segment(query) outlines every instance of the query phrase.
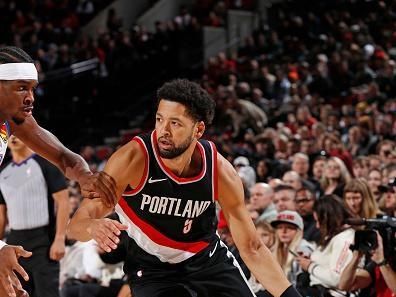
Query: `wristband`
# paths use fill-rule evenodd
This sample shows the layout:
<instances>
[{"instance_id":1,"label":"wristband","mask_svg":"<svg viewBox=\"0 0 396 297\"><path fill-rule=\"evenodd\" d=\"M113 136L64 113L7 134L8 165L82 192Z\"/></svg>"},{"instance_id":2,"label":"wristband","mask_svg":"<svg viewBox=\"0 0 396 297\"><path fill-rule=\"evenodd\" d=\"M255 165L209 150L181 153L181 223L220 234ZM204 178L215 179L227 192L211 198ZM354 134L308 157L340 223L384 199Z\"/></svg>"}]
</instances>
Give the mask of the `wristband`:
<instances>
[{"instance_id":1,"label":"wristband","mask_svg":"<svg viewBox=\"0 0 396 297\"><path fill-rule=\"evenodd\" d=\"M301 297L301 296L297 290L291 285L281 294L281 296L279 297Z\"/></svg>"},{"instance_id":2,"label":"wristband","mask_svg":"<svg viewBox=\"0 0 396 297\"><path fill-rule=\"evenodd\" d=\"M0 250L6 245L8 245L6 243L0 240Z\"/></svg>"}]
</instances>

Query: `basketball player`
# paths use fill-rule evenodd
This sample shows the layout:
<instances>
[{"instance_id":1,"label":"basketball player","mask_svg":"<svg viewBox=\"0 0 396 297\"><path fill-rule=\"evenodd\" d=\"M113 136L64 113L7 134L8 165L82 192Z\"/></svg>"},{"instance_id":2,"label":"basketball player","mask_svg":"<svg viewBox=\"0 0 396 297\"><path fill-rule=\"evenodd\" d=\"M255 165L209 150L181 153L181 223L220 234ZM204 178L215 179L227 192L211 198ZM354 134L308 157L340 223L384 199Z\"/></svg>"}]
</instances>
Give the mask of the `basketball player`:
<instances>
[{"instance_id":1,"label":"basketball player","mask_svg":"<svg viewBox=\"0 0 396 297\"><path fill-rule=\"evenodd\" d=\"M83 158L67 149L56 137L46 130L40 127L32 116L34 97L34 90L38 83L38 74L33 61L29 55L18 47L2 47L0 51L0 164L5 154L9 135L14 134L33 150L58 166L69 179L77 180L80 184L83 191L83 196L91 198L101 197L109 207L114 203L115 191L114 181L104 173L93 175ZM17 262L18 257L28 257L32 254L26 251L22 247L8 246L0 240L0 296L16 296L14 287L21 291L21 284L13 271L17 271L23 278L28 279L28 275Z\"/></svg>"},{"instance_id":2,"label":"basketball player","mask_svg":"<svg viewBox=\"0 0 396 297\"><path fill-rule=\"evenodd\" d=\"M231 164L217 152L214 143L201 139L207 125L211 123L214 115L214 103L207 93L196 84L185 80L175 80L163 85L157 93L158 103L155 130L150 134L137 137L116 152L109 160L104 170L115 179L119 200L116 209L122 223L102 218L113 210L98 199L83 201L69 226L69 236L83 242L94 238L101 247L108 252L117 247L120 230L126 230L130 238L124 268L129 280L133 297L186 296L236 296L241 297L254 296L237 262L216 233L216 200L220 203L232 235L243 259L251 271L267 290L275 296L300 296L294 288L290 285L269 251L259 238L244 204L242 182Z\"/></svg>"}]
</instances>

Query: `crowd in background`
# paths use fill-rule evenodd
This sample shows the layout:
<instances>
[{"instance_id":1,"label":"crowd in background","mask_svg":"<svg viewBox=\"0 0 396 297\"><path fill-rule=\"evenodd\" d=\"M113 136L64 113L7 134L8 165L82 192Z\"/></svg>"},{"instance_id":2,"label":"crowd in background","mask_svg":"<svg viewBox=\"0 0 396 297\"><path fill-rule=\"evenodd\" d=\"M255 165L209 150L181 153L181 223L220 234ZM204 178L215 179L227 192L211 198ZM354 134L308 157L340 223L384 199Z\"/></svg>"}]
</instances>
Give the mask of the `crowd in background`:
<instances>
[{"instance_id":1,"label":"crowd in background","mask_svg":"<svg viewBox=\"0 0 396 297\"><path fill-rule=\"evenodd\" d=\"M246 205L263 241L271 250L289 279L304 296L347 296L345 292L352 290L356 296L390 296L396 289L383 281L383 266L371 268L366 290L344 285L353 264L362 268L377 261L381 251L376 251L373 259L358 257L348 248L354 243L355 228L344 224L345 218L373 218L384 215L394 217L396 213L396 196L392 183L396 177L396 1L371 1L355 0L317 1L302 0L277 3L268 10L268 18L237 50L219 53L204 65L204 74L196 80L213 96L217 105L215 124L207 128L205 137L215 142L219 150L234 166L244 184ZM24 48L38 61L43 73L84 59L98 57L104 66L103 79L121 76L120 83L138 81L155 72L174 69L165 75L175 76L194 59L180 53L202 45L202 25L223 26L226 22L226 12L229 8L254 9L254 1L198 1L193 8L181 7L178 17L167 22L156 22L156 32L149 32L143 27L123 28L122 21L114 10L109 13L106 30L95 40L79 35L78 27L94 15L96 1L20 1L28 6L21 7L19 2L0 1L0 15L6 25L1 29L9 35L8 42ZM84 262L87 256L97 252L94 245L74 243L69 250L76 252L76 258L66 256L60 279L62 286L66 283L70 290L63 289L63 296L88 296L88 291L97 296L116 296L117 292L105 293L97 288L108 287L112 275L122 278L117 266L105 266L100 259ZM94 171L102 169L107 159L116 147L91 145L87 143L80 152ZM218 227L223 240L234 254L239 256L220 210ZM71 182L69 186L71 215L78 206L81 198L77 184ZM245 267L246 275L258 296L269 296ZM150 131L152 120L148 119L141 127L121 139L119 145L126 142L136 133ZM36 16L52 8L58 17L47 19ZM122 251L116 255L106 262L115 263L122 259ZM136 70L130 76L124 77L131 67ZM100 91L96 80L89 85ZM123 285L121 281L112 284L118 289ZM81 270L73 271L79 261ZM170 67L177 59L179 67ZM122 104L128 105L128 100L121 100Z\"/></svg>"}]
</instances>

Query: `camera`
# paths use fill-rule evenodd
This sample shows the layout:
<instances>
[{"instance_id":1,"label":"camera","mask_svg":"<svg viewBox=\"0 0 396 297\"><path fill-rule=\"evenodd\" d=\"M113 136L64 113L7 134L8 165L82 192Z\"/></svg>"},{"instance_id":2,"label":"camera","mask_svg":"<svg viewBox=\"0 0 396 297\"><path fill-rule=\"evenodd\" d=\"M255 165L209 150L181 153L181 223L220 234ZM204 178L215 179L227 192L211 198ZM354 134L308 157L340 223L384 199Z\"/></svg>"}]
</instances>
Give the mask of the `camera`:
<instances>
[{"instance_id":1,"label":"camera","mask_svg":"<svg viewBox=\"0 0 396 297\"><path fill-rule=\"evenodd\" d=\"M396 218L385 216L384 217L372 219L347 219L346 222L347 224L357 226L365 226L365 230L357 230L355 234L355 242L351 249L360 251L366 253L376 249L378 246L376 231L379 233L382 238L383 242L383 246L385 259L387 259L389 263L396 263L396 240L395 236L396 230Z\"/></svg>"},{"instance_id":2,"label":"camera","mask_svg":"<svg viewBox=\"0 0 396 297\"><path fill-rule=\"evenodd\" d=\"M352 250L356 250L360 251L364 253L367 253L371 251L376 249L378 247L377 234L374 230L356 230L355 235L355 243L351 248Z\"/></svg>"}]
</instances>

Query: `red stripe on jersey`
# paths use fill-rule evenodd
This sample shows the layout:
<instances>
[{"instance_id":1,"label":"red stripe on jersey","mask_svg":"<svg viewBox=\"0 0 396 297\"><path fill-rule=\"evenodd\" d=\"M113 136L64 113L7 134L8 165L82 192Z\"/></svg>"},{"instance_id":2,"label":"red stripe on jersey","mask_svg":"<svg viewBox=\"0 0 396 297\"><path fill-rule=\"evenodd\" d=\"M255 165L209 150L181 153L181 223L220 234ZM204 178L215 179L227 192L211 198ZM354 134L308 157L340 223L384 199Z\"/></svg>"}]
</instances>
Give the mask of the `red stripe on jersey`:
<instances>
[{"instance_id":1,"label":"red stripe on jersey","mask_svg":"<svg viewBox=\"0 0 396 297\"><path fill-rule=\"evenodd\" d=\"M127 195L133 195L139 192L143 187L147 178L149 167L148 163L149 157L147 149L143 141L140 137L135 137L131 140L134 141L135 141L140 145L145 156L145 165L142 178L141 179L137 187L134 189L130 191L125 191L124 194Z\"/></svg>"},{"instance_id":2,"label":"red stripe on jersey","mask_svg":"<svg viewBox=\"0 0 396 297\"><path fill-rule=\"evenodd\" d=\"M218 180L217 155L217 150L215 145L213 142L209 141L210 144L212 148L212 160L213 174L212 178L213 186L213 192L214 190L213 196L215 200L218 200Z\"/></svg>"},{"instance_id":3,"label":"red stripe on jersey","mask_svg":"<svg viewBox=\"0 0 396 297\"><path fill-rule=\"evenodd\" d=\"M192 182L200 180L205 174L206 172L206 161L205 152L203 147L198 141L197 146L201 155L202 165L201 171L197 176L193 177L187 178L180 177L174 174L163 162L160 156L158 149L158 144L156 135L156 131L154 130L151 136L152 143L153 149L155 156L158 161L161 168L170 178L177 182L181 183L188 182Z\"/></svg>"},{"instance_id":4,"label":"red stripe on jersey","mask_svg":"<svg viewBox=\"0 0 396 297\"><path fill-rule=\"evenodd\" d=\"M176 249L190 252L197 253L201 251L209 245L209 243L204 241L194 242L189 242L187 243L183 242L179 242L169 238L160 232L152 226L144 221L138 217L131 207L129 207L123 196L118 203L121 207L124 212L134 224L140 228L151 240L160 245Z\"/></svg>"}]
</instances>

